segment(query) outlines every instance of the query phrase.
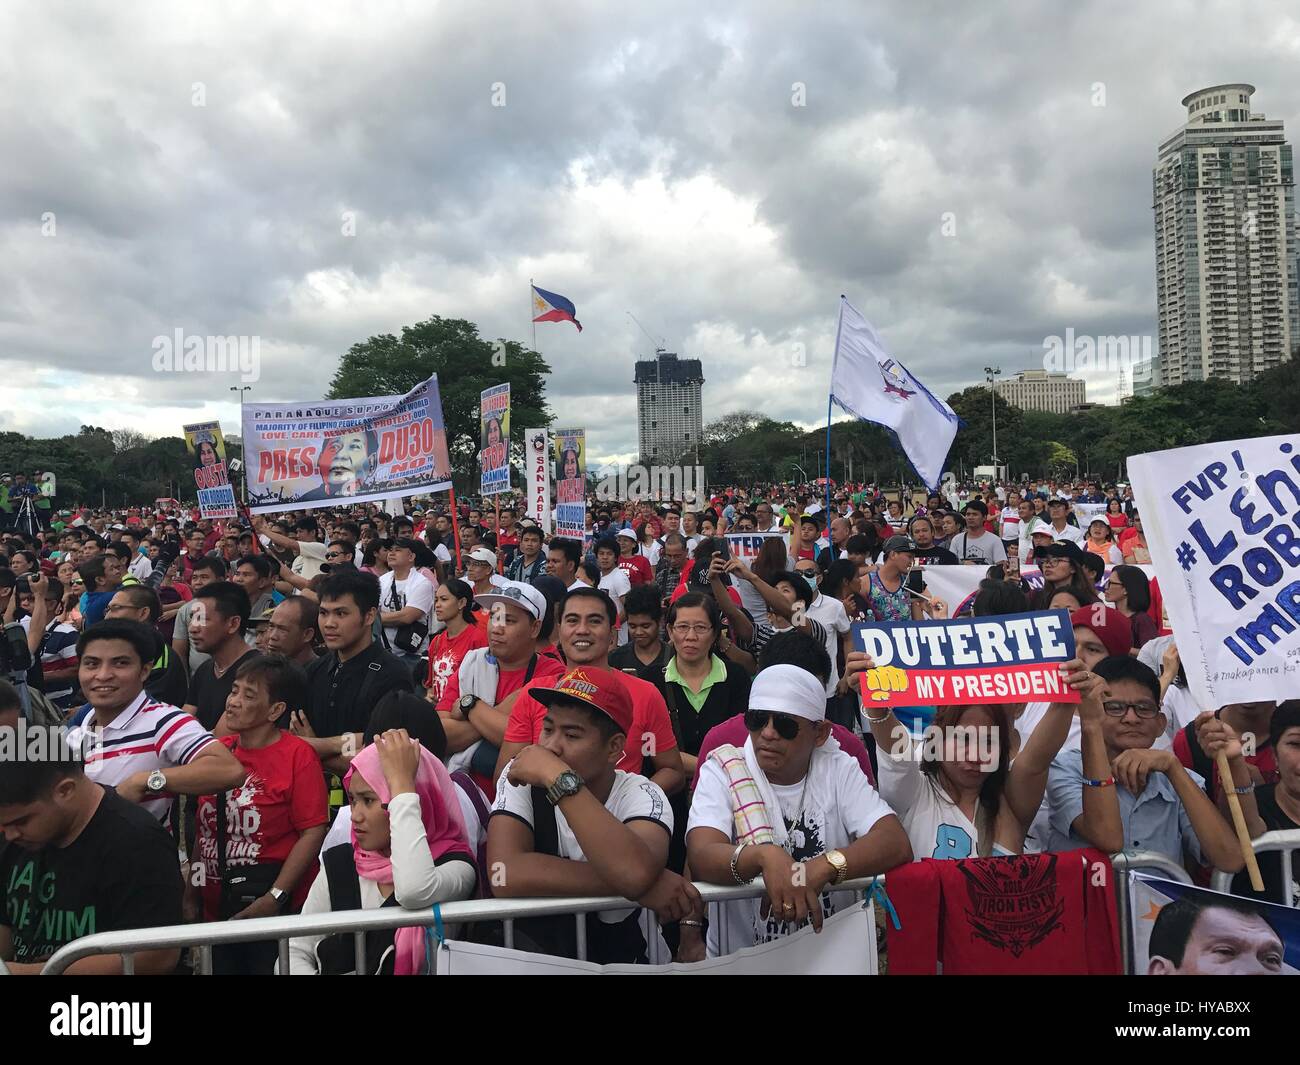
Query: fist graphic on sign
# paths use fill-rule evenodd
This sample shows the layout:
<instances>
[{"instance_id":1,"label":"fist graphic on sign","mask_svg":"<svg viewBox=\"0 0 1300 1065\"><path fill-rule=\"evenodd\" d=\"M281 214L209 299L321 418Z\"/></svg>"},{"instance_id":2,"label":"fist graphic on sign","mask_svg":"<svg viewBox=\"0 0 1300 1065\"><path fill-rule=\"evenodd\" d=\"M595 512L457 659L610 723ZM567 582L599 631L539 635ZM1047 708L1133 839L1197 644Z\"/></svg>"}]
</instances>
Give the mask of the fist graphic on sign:
<instances>
[{"instance_id":1,"label":"fist graphic on sign","mask_svg":"<svg viewBox=\"0 0 1300 1065\"><path fill-rule=\"evenodd\" d=\"M906 672L901 668L893 666L874 667L867 671L867 687L872 701L883 701L889 699L891 693L905 693L908 689L908 680Z\"/></svg>"}]
</instances>

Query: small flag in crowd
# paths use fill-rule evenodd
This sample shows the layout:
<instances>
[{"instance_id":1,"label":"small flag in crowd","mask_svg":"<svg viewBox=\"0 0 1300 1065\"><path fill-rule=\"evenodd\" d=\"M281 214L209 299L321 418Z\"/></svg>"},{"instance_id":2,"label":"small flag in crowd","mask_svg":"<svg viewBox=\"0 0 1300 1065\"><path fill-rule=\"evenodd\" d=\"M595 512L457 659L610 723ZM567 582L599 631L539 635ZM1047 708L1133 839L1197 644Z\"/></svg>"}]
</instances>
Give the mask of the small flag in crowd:
<instances>
[{"instance_id":1,"label":"small flag in crowd","mask_svg":"<svg viewBox=\"0 0 1300 1065\"><path fill-rule=\"evenodd\" d=\"M582 325L576 318L576 308L572 301L561 295L541 289L533 284L532 288L535 317L532 322L553 322L568 321L573 323L581 333Z\"/></svg>"},{"instance_id":2,"label":"small flag in crowd","mask_svg":"<svg viewBox=\"0 0 1300 1065\"><path fill-rule=\"evenodd\" d=\"M831 399L847 413L890 429L910 461L929 489L937 489L944 463L959 426L959 418L948 404L938 399L899 362L890 356L874 327L842 296L831 386Z\"/></svg>"}]
</instances>

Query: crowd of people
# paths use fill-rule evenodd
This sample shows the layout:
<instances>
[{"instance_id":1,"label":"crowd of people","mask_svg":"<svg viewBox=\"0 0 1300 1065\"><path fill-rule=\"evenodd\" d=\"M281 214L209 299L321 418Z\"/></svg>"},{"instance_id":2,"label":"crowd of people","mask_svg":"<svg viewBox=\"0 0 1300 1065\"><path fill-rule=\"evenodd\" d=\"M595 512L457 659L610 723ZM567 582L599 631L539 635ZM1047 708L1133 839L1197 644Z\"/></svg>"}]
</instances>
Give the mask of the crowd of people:
<instances>
[{"instance_id":1,"label":"crowd of people","mask_svg":"<svg viewBox=\"0 0 1300 1065\"><path fill-rule=\"evenodd\" d=\"M952 487L949 495L786 484L728 488L691 504L589 500L586 538L558 538L520 515L508 495L452 508L431 500L399 515L365 503L221 521L149 509L58 511L0 536L0 606L11 667L0 684L0 753L43 726L61 739L43 758L0 755L0 957L12 973L37 972L57 949L90 932L392 906L414 909L475 897L621 896L629 907L587 918L586 955L596 962L643 962L656 954L640 914L653 910L667 951L684 963L780 938L846 908L853 896L836 886L925 858L958 859L1078 849L1158 851L1206 883L1211 869L1240 873L1244 860L1225 805L1236 795L1251 835L1300 826L1300 700L1198 707L1190 695L1131 491L1123 485L1039 483ZM859 697L871 660L851 640L853 623L949 617L926 572L941 566L979 566L975 616L1068 610L1078 651L1061 671L1080 701L882 709ZM366 971L417 974L427 961L421 929L367 934ZM345 973L358 968L351 935L292 939L292 973ZM568 916L518 922L516 948L575 957L576 927ZM279 965L274 942L216 947L215 971L265 973ZM723 904L712 922L694 884L762 881L762 898ZM1264 856L1265 899L1300 901L1274 856ZM170 972L188 963L177 950L139 953L136 972ZM768 533L755 555L732 555L729 533ZM77 961L74 972L121 972L119 956ZM499 931L487 925L462 931L491 943ZM1232 780L1220 779L1214 759L1226 754Z\"/></svg>"}]
</instances>

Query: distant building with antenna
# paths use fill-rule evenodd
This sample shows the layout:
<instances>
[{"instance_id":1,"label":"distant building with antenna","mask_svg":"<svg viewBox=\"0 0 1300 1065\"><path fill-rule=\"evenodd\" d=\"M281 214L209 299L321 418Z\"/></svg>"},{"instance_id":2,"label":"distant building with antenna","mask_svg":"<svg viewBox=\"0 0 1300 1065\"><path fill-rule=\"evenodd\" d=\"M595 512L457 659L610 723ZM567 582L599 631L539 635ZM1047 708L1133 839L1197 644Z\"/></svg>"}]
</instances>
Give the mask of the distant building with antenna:
<instances>
[{"instance_id":1,"label":"distant building with antenna","mask_svg":"<svg viewBox=\"0 0 1300 1065\"><path fill-rule=\"evenodd\" d=\"M702 365L700 359L680 359L677 354L656 349L654 358L636 361L634 380L637 390L639 454L641 465L674 464L683 456L689 454L697 459L703 431L702 402Z\"/></svg>"}]
</instances>

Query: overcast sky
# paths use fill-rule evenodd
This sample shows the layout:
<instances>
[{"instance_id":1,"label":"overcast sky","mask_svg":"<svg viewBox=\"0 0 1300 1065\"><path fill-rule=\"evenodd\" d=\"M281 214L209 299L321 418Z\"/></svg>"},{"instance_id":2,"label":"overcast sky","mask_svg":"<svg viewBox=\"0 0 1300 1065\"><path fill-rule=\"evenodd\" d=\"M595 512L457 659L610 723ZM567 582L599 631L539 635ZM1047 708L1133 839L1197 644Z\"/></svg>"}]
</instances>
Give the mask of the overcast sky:
<instances>
[{"instance_id":1,"label":"overcast sky","mask_svg":"<svg viewBox=\"0 0 1300 1065\"><path fill-rule=\"evenodd\" d=\"M262 360L253 395L266 400L318 399L350 344L435 315L472 319L486 336L530 340L528 280L572 298L585 328L539 324L538 346L553 367L548 396L560 423L584 425L596 460L636 451L633 362L653 349L626 311L681 355L703 359L705 421L744 407L811 426L824 417L838 295L845 292L915 374L943 396L978 379L989 362L1009 372L1041 364L1048 335L1155 334L1151 170L1159 142L1184 122L1183 95L1220 81L1255 83L1254 109L1295 127L1300 100L1300 12L1285 3L868 4L859 2L623 5L475 3L12 3L0 9L0 428L54 436L88 423L177 436L181 422L215 418L237 431L236 374L158 373L153 366L156 335L257 335ZM1113 376L1092 377L1089 398L1113 398Z\"/></svg>"}]
</instances>

